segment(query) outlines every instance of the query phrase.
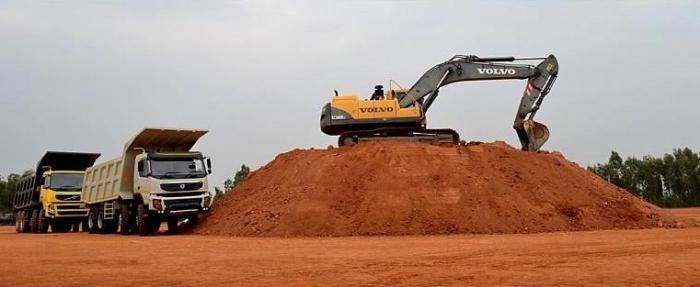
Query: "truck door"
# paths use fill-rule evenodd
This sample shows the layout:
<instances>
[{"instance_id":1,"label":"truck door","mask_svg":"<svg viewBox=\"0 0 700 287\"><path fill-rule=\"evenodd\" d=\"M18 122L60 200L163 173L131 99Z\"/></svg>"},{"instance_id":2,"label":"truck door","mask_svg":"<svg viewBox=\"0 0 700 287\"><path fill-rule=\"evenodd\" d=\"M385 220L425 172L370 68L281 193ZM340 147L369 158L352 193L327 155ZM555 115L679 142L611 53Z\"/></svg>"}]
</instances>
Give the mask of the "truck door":
<instances>
[{"instance_id":1,"label":"truck door","mask_svg":"<svg viewBox=\"0 0 700 287\"><path fill-rule=\"evenodd\" d=\"M145 181L141 179L143 178L147 178L149 174L149 167L147 158L143 158L137 161L136 169L134 179L134 188L137 193L144 191L148 187L144 186L143 187Z\"/></svg>"}]
</instances>

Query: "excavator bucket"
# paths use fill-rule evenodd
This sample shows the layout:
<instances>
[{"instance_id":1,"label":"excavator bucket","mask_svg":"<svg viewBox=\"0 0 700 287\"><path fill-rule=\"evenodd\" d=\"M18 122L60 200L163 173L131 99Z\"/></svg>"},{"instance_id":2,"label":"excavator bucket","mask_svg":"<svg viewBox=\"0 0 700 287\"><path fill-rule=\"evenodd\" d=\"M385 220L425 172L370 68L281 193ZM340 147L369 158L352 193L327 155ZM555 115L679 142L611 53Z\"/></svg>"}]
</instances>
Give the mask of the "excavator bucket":
<instances>
[{"instance_id":1,"label":"excavator bucket","mask_svg":"<svg viewBox=\"0 0 700 287\"><path fill-rule=\"evenodd\" d=\"M540 123L533 120L524 120L522 126L516 129L519 138L522 146L522 150L526 151L535 152L539 150L549 138L549 130L545 125Z\"/></svg>"}]
</instances>

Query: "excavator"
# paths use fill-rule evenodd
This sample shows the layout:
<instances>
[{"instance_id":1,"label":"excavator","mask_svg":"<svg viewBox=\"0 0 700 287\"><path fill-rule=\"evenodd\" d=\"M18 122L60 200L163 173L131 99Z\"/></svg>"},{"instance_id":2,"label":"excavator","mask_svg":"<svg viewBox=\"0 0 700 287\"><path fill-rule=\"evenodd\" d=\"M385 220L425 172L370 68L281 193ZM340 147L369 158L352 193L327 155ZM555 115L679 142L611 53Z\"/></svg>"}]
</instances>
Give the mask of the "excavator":
<instances>
[{"instance_id":1,"label":"excavator","mask_svg":"<svg viewBox=\"0 0 700 287\"><path fill-rule=\"evenodd\" d=\"M528 81L518 108L513 125L524 151L537 152L549 138L549 130L544 124L534 121L534 117L558 76L558 62L554 55L542 58L488 57L483 58L473 55L458 55L431 68L409 89L398 88L394 89L390 86L388 91L384 93L383 86L377 85L371 97L361 101L355 94L339 95L337 91L331 101L323 107L320 120L321 131L328 135L339 135L338 146L350 145L369 140L397 140L417 142L458 144L460 140L459 134L451 129L427 129L426 113L438 96L441 87L454 83L466 81L499 80L519 79ZM516 62L531 61L542 60L536 65L525 64Z\"/></svg>"}]
</instances>

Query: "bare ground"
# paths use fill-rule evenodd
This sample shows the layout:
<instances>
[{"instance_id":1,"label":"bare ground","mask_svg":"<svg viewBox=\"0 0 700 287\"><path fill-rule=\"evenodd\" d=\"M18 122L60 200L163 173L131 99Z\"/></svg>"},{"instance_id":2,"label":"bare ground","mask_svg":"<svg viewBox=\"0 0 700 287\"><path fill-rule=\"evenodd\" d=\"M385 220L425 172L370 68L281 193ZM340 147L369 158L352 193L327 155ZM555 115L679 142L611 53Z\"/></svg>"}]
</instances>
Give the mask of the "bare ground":
<instances>
[{"instance_id":1,"label":"bare ground","mask_svg":"<svg viewBox=\"0 0 700 287\"><path fill-rule=\"evenodd\" d=\"M246 238L193 235L140 237L135 236L76 234L15 234L11 227L0 227L0 286L121 286L290 285L355 285L372 286L395 285L443 285L567 285L571 286L610 285L639 285L700 286L700 228L567 232L528 234L380 237L296 238ZM671 210L678 215L700 218L700 208Z\"/></svg>"}]
</instances>

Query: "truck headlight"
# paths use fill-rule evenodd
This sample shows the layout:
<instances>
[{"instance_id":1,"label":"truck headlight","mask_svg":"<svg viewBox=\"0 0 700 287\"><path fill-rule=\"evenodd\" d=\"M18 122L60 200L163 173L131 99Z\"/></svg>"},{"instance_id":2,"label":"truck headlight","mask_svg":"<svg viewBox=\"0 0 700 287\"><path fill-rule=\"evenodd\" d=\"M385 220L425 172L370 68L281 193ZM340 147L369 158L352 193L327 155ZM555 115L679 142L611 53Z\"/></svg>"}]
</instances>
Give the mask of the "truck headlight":
<instances>
[{"instance_id":1,"label":"truck headlight","mask_svg":"<svg viewBox=\"0 0 700 287\"><path fill-rule=\"evenodd\" d=\"M152 204L154 208L154 209L159 210L163 210L163 204L161 199L154 199L152 200Z\"/></svg>"}]
</instances>

